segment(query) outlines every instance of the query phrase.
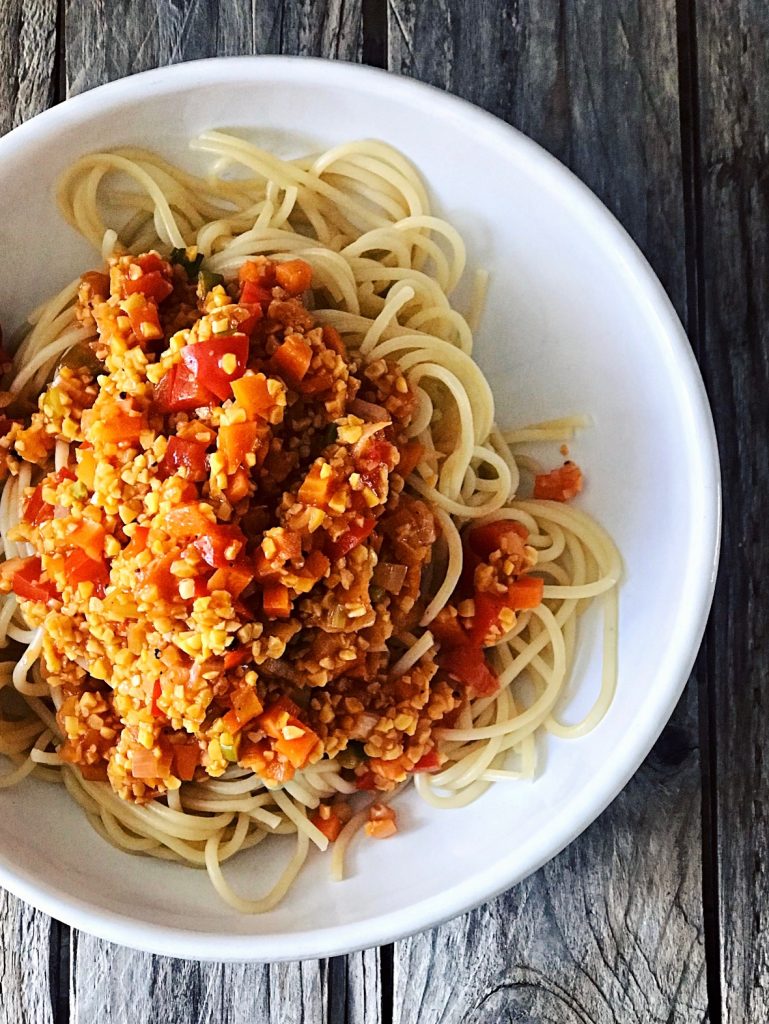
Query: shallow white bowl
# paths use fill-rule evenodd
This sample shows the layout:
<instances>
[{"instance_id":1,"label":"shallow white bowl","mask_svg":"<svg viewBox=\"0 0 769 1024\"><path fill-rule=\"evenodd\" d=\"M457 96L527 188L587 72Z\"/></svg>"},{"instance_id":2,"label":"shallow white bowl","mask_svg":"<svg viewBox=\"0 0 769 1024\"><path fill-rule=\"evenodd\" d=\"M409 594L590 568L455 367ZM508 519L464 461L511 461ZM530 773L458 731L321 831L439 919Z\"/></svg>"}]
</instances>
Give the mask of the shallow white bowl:
<instances>
[{"instance_id":1,"label":"shallow white bowl","mask_svg":"<svg viewBox=\"0 0 769 1024\"><path fill-rule=\"evenodd\" d=\"M401 832L387 843L355 843L348 881L332 884L324 856L315 855L281 907L261 917L242 917L219 902L203 873L118 852L99 839L63 790L31 781L0 793L0 884L59 919L108 939L156 952L205 959L273 960L327 955L385 942L449 918L505 889L542 865L581 832L623 787L653 744L681 693L703 632L714 584L719 532L719 480L715 437L706 397L687 339L661 286L629 237L593 195L555 160L518 132L468 104L417 83L363 67L303 59L266 57L205 61L149 72L96 89L45 113L0 140L0 319L12 330L32 307L98 259L59 217L53 199L54 180L73 159L96 148L140 143L197 167L185 147L190 137L213 127L250 128L257 142L287 156L361 137L378 137L402 149L425 175L440 211L464 231L472 264L491 270L490 292L475 354L493 384L502 425L517 425L580 411L591 415L595 424L571 449L588 474L583 504L610 530L622 552L627 572L621 589L620 672L617 697L600 727L580 741L546 741L546 769L534 783L499 784L475 804L460 811L433 811L412 793L400 799ZM586 623L568 718L587 705L597 686L597 628ZM226 871L244 893L261 891L277 866L264 845L237 858Z\"/></svg>"}]
</instances>

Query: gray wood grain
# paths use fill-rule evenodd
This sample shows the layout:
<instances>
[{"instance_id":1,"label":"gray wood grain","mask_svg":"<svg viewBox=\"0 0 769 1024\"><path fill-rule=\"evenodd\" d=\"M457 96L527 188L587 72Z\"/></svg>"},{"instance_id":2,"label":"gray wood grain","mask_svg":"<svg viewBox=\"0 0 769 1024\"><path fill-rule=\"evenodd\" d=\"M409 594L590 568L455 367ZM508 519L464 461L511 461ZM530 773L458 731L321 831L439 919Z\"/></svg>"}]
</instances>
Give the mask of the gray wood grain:
<instances>
[{"instance_id":1,"label":"gray wood grain","mask_svg":"<svg viewBox=\"0 0 769 1024\"><path fill-rule=\"evenodd\" d=\"M49 918L0 889L0 1024L52 1024L53 1020L49 981L49 939L51 923Z\"/></svg>"},{"instance_id":2,"label":"gray wood grain","mask_svg":"<svg viewBox=\"0 0 769 1024\"><path fill-rule=\"evenodd\" d=\"M56 33L56 0L3 0L0 4L0 125L0 135L45 109L53 100L55 91L54 64Z\"/></svg>"},{"instance_id":3,"label":"gray wood grain","mask_svg":"<svg viewBox=\"0 0 769 1024\"><path fill-rule=\"evenodd\" d=\"M219 54L282 52L358 59L361 47L361 4L338 0L322 5L311 1L243 4L240 0L223 0L219 3L140 0L130 3L130 17L115 17L116 5L106 0L69 0L65 15L67 91L72 95L126 74L169 63ZM255 1021L285 1024L319 1024L326 1019L328 1000L326 962L261 966L203 964L151 957L80 934L73 948L72 1024L122 1024L140 1020L149 1024L182 1024L193 1020L198 1024L244 1024ZM351 996L361 1006L372 986L372 973L354 972ZM373 1021L372 1016L361 1017L363 1024Z\"/></svg>"},{"instance_id":4,"label":"gray wood grain","mask_svg":"<svg viewBox=\"0 0 769 1024\"><path fill-rule=\"evenodd\" d=\"M70 1019L75 1024L91 1024L94 1020L111 1024L186 1024L255 1024L325 1024L327 1002L326 963L318 961L268 966L235 964L207 964L159 957L128 950L79 933L73 952L73 996Z\"/></svg>"},{"instance_id":5,"label":"gray wood grain","mask_svg":"<svg viewBox=\"0 0 769 1024\"><path fill-rule=\"evenodd\" d=\"M52 102L55 92L54 75L56 0L1 0L0 5L0 136L44 109ZM49 918L0 889L0 1024L46 1024L53 1019L49 983L49 939L51 923Z\"/></svg>"},{"instance_id":6,"label":"gray wood grain","mask_svg":"<svg viewBox=\"0 0 769 1024\"><path fill-rule=\"evenodd\" d=\"M769 760L766 755L769 720L769 688L767 668L769 548L765 534L769 489L766 449L769 442L769 416L766 399L769 387L769 197L766 154L769 147L769 10L765 4L746 0L728 0L717 5L698 4L695 28L699 55L699 101L701 152L698 200L702 208L702 365L716 416L725 492L721 567L709 640L715 708L716 828L720 912L722 1017L725 1024L748 1024L769 1019L769 885L767 852L769 848Z\"/></svg>"},{"instance_id":7,"label":"gray wood grain","mask_svg":"<svg viewBox=\"0 0 769 1024\"><path fill-rule=\"evenodd\" d=\"M273 53L319 55L357 61L361 55L362 37L360 0L331 0L322 4L309 0L255 0L254 4L237 0L139 0L118 4L108 0L66 0L65 25L66 78L68 95L79 93L108 81L162 65L211 56Z\"/></svg>"},{"instance_id":8,"label":"gray wood grain","mask_svg":"<svg viewBox=\"0 0 769 1024\"><path fill-rule=\"evenodd\" d=\"M393 1021L403 1024L515 1021L644 1024L649 1021L698 1022L707 1019L701 861L697 690L694 682L654 752L627 788L598 822L551 864L498 900L443 927L395 945ZM515 124L569 165L614 211L647 255L683 316L687 310L684 207L681 174L675 2L648 0L549 2L446 2L428 7L413 0L389 0L390 66L462 95Z\"/></svg>"}]
</instances>

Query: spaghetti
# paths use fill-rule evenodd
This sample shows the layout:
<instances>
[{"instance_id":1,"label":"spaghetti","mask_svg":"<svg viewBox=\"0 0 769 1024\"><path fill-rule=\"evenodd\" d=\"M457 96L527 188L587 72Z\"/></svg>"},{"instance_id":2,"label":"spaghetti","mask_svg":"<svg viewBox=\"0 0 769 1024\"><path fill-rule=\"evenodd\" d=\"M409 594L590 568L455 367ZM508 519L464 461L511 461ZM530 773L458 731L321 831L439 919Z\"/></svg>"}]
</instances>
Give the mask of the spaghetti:
<instances>
[{"instance_id":1,"label":"spaghetti","mask_svg":"<svg viewBox=\"0 0 769 1024\"><path fill-rule=\"evenodd\" d=\"M59 201L64 216L103 256L130 276L137 264L125 254L177 250L181 263L205 266L204 317L215 314L217 286L222 300L245 265L260 268L302 261L312 269L312 323L342 339L352 367L394 366L414 400L398 443L418 455L406 476L404 496L430 508L437 538L429 544L417 619L394 634L385 658L390 683L404 678L444 648L459 665L475 635L474 671L480 659L494 687L467 686L452 713L436 717L429 754L410 765L418 794L434 807L463 807L495 782L534 778L537 768L537 737L542 730L566 739L583 735L598 723L611 702L616 678L618 552L605 532L587 515L562 501L580 487L572 466L547 474L517 447L531 441L568 441L584 422L576 418L544 423L505 433L496 426L491 388L470 353L486 280L479 276L467 319L449 301L465 269L464 245L455 228L431 214L424 184L403 155L380 142L349 143L299 160L282 160L232 135L211 130L191 144L215 159L210 175L198 179L147 151L129 148L89 155L72 166L60 183ZM1 598L1 643L22 646L18 660L0 663L0 750L12 763L0 786L11 786L29 776L63 783L103 839L123 850L206 868L216 890L232 907L249 914L271 909L285 895L312 845L328 847L330 813L339 819L331 872L341 878L345 848L367 821L374 836L394 831L389 795L403 783L397 773L372 774L375 750L317 749L290 778L274 778L234 757L230 767L203 771L141 803L122 798L129 794L67 762L61 710L65 696L47 681L52 672L43 623L29 613L38 582ZM14 408L36 401L72 354L97 341L94 319L82 315L83 286L78 279L35 312L6 377ZM15 559L32 562L38 552L22 528L41 471L66 475L75 460L75 440L59 430L55 446L43 459L27 459L18 443L0 497L0 530L6 567ZM559 715L576 649L578 618L595 599L604 605L603 672L593 710L578 724L564 724ZM221 871L225 860L275 834L294 835L295 849L275 886L259 899L247 899L234 892ZM509 579L535 583L536 600L497 602L483 628L478 624L490 605L467 579L477 568L510 560L513 548L523 560ZM336 811L366 787L388 790L375 816L367 806L344 822ZM517 499L521 473L543 482L538 492L560 500ZM144 263L143 274L168 274L164 258L156 264ZM6 448L22 434L6 423ZM366 401L355 425L367 432ZM442 673L458 685L460 679L445 665Z\"/></svg>"}]
</instances>

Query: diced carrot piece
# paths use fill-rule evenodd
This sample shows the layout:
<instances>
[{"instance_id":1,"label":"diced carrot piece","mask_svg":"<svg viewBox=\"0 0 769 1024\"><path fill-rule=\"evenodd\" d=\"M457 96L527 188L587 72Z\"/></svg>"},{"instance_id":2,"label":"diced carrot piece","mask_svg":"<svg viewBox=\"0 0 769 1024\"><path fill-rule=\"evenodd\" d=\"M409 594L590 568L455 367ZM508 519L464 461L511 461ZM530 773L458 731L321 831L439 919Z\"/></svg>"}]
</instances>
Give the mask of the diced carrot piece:
<instances>
[{"instance_id":1,"label":"diced carrot piece","mask_svg":"<svg viewBox=\"0 0 769 1024\"><path fill-rule=\"evenodd\" d=\"M277 284L292 296L299 295L311 287L313 273L311 265L302 259L295 259L275 264L275 275Z\"/></svg>"},{"instance_id":2,"label":"diced carrot piece","mask_svg":"<svg viewBox=\"0 0 769 1024\"><path fill-rule=\"evenodd\" d=\"M278 395L284 391L284 386L281 382L269 379L262 373L245 376L232 382L232 390L238 405L245 409L248 417L269 420L272 412L278 405Z\"/></svg>"},{"instance_id":3,"label":"diced carrot piece","mask_svg":"<svg viewBox=\"0 0 769 1024\"><path fill-rule=\"evenodd\" d=\"M325 810L329 813L327 817L322 817L320 807L310 818L311 823L331 842L336 841L343 826L342 820L333 808L325 806Z\"/></svg>"},{"instance_id":4,"label":"diced carrot piece","mask_svg":"<svg viewBox=\"0 0 769 1024\"><path fill-rule=\"evenodd\" d=\"M212 529L216 525L214 520L204 513L211 507L200 503L190 503L177 506L166 513L163 518L163 526L171 535L190 536L200 536L210 533Z\"/></svg>"},{"instance_id":5,"label":"diced carrot piece","mask_svg":"<svg viewBox=\"0 0 769 1024\"><path fill-rule=\"evenodd\" d=\"M244 262L239 271L239 280L243 284L249 281L271 287L275 284L276 278L276 264L272 261L264 257L253 260L248 260Z\"/></svg>"},{"instance_id":6,"label":"diced carrot piece","mask_svg":"<svg viewBox=\"0 0 769 1024\"><path fill-rule=\"evenodd\" d=\"M67 546L81 549L90 558L96 560L102 559L104 551L105 530L101 525L83 518L77 525L75 529L66 536L64 542Z\"/></svg>"},{"instance_id":7,"label":"diced carrot piece","mask_svg":"<svg viewBox=\"0 0 769 1024\"><path fill-rule=\"evenodd\" d=\"M297 719L290 717L287 725L283 727L282 734L274 743L274 749L281 754L296 768L301 768L305 766L313 752L320 742L318 736L310 729Z\"/></svg>"},{"instance_id":8,"label":"diced carrot piece","mask_svg":"<svg viewBox=\"0 0 769 1024\"><path fill-rule=\"evenodd\" d=\"M416 441L410 441L403 446L400 450L400 459L397 467L397 472L405 479L412 473L423 457L424 453L424 446L420 443Z\"/></svg>"},{"instance_id":9,"label":"diced carrot piece","mask_svg":"<svg viewBox=\"0 0 769 1024\"><path fill-rule=\"evenodd\" d=\"M224 590L235 600L251 582L254 577L253 569L243 564L237 564L231 566L223 567L216 570L208 581L208 589L212 592L218 590Z\"/></svg>"},{"instance_id":10,"label":"diced carrot piece","mask_svg":"<svg viewBox=\"0 0 769 1024\"><path fill-rule=\"evenodd\" d=\"M226 473L231 474L243 465L246 457L253 450L257 440L258 428L256 423L252 421L240 423L224 424L218 429L217 446L224 456L226 465Z\"/></svg>"},{"instance_id":11,"label":"diced carrot piece","mask_svg":"<svg viewBox=\"0 0 769 1024\"><path fill-rule=\"evenodd\" d=\"M312 359L312 351L310 347L299 335L290 334L274 354L272 358L273 362L281 373L286 376L289 381L301 381L309 369Z\"/></svg>"},{"instance_id":12,"label":"diced carrot piece","mask_svg":"<svg viewBox=\"0 0 769 1024\"><path fill-rule=\"evenodd\" d=\"M229 480L225 492L226 496L231 505L235 505L249 495L250 489L250 478L248 470L244 466L235 471Z\"/></svg>"},{"instance_id":13,"label":"diced carrot piece","mask_svg":"<svg viewBox=\"0 0 769 1024\"><path fill-rule=\"evenodd\" d=\"M263 596L263 606L265 614L270 618L286 618L290 616L291 610L291 603L288 588L280 583L269 583L264 587Z\"/></svg>"},{"instance_id":14,"label":"diced carrot piece","mask_svg":"<svg viewBox=\"0 0 769 1024\"><path fill-rule=\"evenodd\" d=\"M366 834L373 838L381 839L390 837L397 832L397 827L395 811L387 805L377 802L369 806L369 820L364 827Z\"/></svg>"},{"instance_id":15,"label":"diced carrot piece","mask_svg":"<svg viewBox=\"0 0 769 1024\"><path fill-rule=\"evenodd\" d=\"M302 575L316 582L326 575L330 566L330 560L326 555L316 549L310 553L305 560Z\"/></svg>"},{"instance_id":16,"label":"diced carrot piece","mask_svg":"<svg viewBox=\"0 0 769 1024\"><path fill-rule=\"evenodd\" d=\"M173 772L181 781L190 781L194 778L195 770L201 762L201 750L196 742L173 744Z\"/></svg>"},{"instance_id":17,"label":"diced carrot piece","mask_svg":"<svg viewBox=\"0 0 769 1024\"><path fill-rule=\"evenodd\" d=\"M544 579L533 576L523 575L508 587L509 606L514 610L523 610L538 607L542 602L544 583Z\"/></svg>"},{"instance_id":18,"label":"diced carrot piece","mask_svg":"<svg viewBox=\"0 0 769 1024\"><path fill-rule=\"evenodd\" d=\"M238 731L263 712L263 707L255 690L250 686L243 684L234 690L231 696L232 709L222 718L226 728L233 733Z\"/></svg>"},{"instance_id":19,"label":"diced carrot piece","mask_svg":"<svg viewBox=\"0 0 769 1024\"><path fill-rule=\"evenodd\" d=\"M227 651L224 655L224 670L226 671L248 662L252 657L252 650L250 646L243 646L233 650Z\"/></svg>"},{"instance_id":20,"label":"diced carrot piece","mask_svg":"<svg viewBox=\"0 0 769 1024\"><path fill-rule=\"evenodd\" d=\"M300 502L316 506L321 506L326 504L330 498L335 481L332 473L326 463L315 463L310 469L298 491L297 495Z\"/></svg>"},{"instance_id":21,"label":"diced carrot piece","mask_svg":"<svg viewBox=\"0 0 769 1024\"><path fill-rule=\"evenodd\" d=\"M346 349L342 338L337 329L330 325L324 325L322 329L322 336L324 344L339 355L346 356Z\"/></svg>"}]
</instances>

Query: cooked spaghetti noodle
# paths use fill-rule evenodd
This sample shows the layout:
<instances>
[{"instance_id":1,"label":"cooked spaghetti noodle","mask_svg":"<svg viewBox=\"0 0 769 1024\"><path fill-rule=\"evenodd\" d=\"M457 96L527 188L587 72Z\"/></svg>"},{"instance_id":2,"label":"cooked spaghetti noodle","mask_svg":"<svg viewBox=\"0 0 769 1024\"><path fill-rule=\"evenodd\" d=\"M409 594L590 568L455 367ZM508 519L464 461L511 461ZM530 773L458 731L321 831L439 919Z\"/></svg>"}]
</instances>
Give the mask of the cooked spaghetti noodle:
<instances>
[{"instance_id":1,"label":"cooked spaghetti noodle","mask_svg":"<svg viewBox=\"0 0 769 1024\"><path fill-rule=\"evenodd\" d=\"M588 515L560 500L519 499L520 476L541 474L541 467L519 452L519 445L533 441L567 442L584 421L570 418L504 432L496 426L491 388L470 353L486 280L479 276L467 319L449 301L465 269L465 247L455 228L431 214L425 186L403 155L379 142L350 143L301 159L283 160L232 135L211 130L191 144L216 158L209 176L198 179L145 150L125 149L89 155L72 166L60 184L59 202L65 218L114 265L127 253L184 251L182 258L231 283L247 261L305 261L312 269L313 322L340 335L355 366L396 365L415 401L404 430L418 462L408 473L404 492L431 509L437 535L423 577L419 620L392 637L388 680L402 679L441 648L479 630L480 603L465 596L469 538L488 536L526 538L526 573L539 584L538 597L492 617L480 641L494 688L470 687L451 715L436 718L429 754L410 766L418 794L435 807L460 807L475 799L493 782L533 779L537 771L537 737L543 730L564 739L582 736L598 723L612 700L616 677L617 587L621 560L610 538ZM269 910L285 895L311 847L329 846L328 816L364 788L397 789L402 781L366 769L376 750L341 750L308 761L290 778L277 780L239 763L159 789L155 799L137 802L63 758L62 693L48 682L43 624L24 615L30 596L22 589L21 604L13 592L0 600L0 643L21 645L19 660L0 663L0 750L12 763L0 786L11 786L29 776L63 783L102 837L120 849L206 868L216 891L233 907L248 914ZM79 278L35 312L6 377L14 408L37 401L68 354L97 339L93 318L75 316L83 289ZM74 463L74 445L61 432L43 460L11 458L0 501L0 526L5 564L37 554L19 525L29 513L30 496L42 470L64 472ZM560 719L583 610L596 599L604 605L603 672L595 705L581 722L567 725ZM273 834L295 835L295 850L274 887L259 899L242 898L224 879L221 863ZM345 850L354 833L373 818L368 806L339 821L331 871L341 878ZM384 836L394 829L386 796L370 833ZM556 499L571 494L556 475Z\"/></svg>"}]
</instances>

